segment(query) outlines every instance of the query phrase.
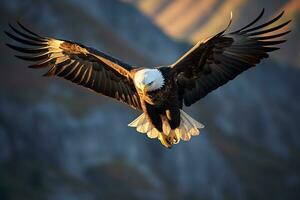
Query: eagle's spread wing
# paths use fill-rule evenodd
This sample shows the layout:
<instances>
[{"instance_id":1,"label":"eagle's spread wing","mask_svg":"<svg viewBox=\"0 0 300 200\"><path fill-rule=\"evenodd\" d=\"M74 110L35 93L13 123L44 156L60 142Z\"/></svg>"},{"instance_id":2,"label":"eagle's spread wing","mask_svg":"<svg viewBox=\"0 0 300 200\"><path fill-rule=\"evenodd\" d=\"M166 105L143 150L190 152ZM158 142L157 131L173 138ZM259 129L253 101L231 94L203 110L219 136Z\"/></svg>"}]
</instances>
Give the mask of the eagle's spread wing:
<instances>
[{"instance_id":1,"label":"eagle's spread wing","mask_svg":"<svg viewBox=\"0 0 300 200\"><path fill-rule=\"evenodd\" d=\"M282 17L283 12L273 19L258 26L252 27L262 16L264 12L264 9L256 19L246 26L236 31L229 33L225 33L231 22L225 30L210 38L204 42L200 42L197 44L175 63L171 67L176 71L178 84L179 84L179 92L186 106L189 106L205 96L212 91L228 82L244 71L258 64L263 58L267 58L269 52L279 49L280 48L273 46L286 41L277 39L291 31L276 33L273 32L285 27L290 21L275 26L272 24Z\"/></svg>"},{"instance_id":2,"label":"eagle's spread wing","mask_svg":"<svg viewBox=\"0 0 300 200\"><path fill-rule=\"evenodd\" d=\"M132 66L124 63L117 59L96 50L71 41L61 40L39 36L38 34L34 33L19 23L18 23L22 31L19 30L12 26L10 26L14 34L7 32L5 32L9 37L22 44L22 46L16 46L11 44L7 44L9 47L27 55L17 55L18 58L25 60L34 62L35 64L28 66L32 68L39 68L50 67L49 71L44 76L59 76L85 87L93 90L106 96L114 98L127 104L134 108L141 109L140 100L130 75L130 70L133 70Z\"/></svg>"}]
</instances>

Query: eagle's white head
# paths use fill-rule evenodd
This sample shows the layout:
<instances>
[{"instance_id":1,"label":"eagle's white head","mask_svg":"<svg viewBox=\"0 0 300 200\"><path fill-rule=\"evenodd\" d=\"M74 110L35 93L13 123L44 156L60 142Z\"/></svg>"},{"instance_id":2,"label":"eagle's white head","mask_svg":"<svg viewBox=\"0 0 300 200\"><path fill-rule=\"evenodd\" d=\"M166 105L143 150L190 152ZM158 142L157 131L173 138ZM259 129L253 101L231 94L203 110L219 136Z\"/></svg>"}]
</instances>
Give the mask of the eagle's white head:
<instances>
[{"instance_id":1,"label":"eagle's white head","mask_svg":"<svg viewBox=\"0 0 300 200\"><path fill-rule=\"evenodd\" d=\"M152 91L162 88L164 84L164 78L161 72L157 69L143 69L136 72L133 79L134 79L134 83L137 88L143 92Z\"/></svg>"}]
</instances>

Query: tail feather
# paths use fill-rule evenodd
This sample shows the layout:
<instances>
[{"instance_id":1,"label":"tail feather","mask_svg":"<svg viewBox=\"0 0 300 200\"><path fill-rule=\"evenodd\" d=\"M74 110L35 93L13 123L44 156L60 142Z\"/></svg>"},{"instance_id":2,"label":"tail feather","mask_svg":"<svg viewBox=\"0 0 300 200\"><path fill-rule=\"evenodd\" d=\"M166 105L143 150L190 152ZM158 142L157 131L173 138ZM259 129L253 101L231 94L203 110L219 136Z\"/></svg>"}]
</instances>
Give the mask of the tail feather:
<instances>
[{"instance_id":1,"label":"tail feather","mask_svg":"<svg viewBox=\"0 0 300 200\"><path fill-rule=\"evenodd\" d=\"M143 114L141 115L129 124L128 125L128 126L133 127L138 127L139 122L143 119L144 119L145 115Z\"/></svg>"},{"instance_id":2,"label":"tail feather","mask_svg":"<svg viewBox=\"0 0 300 200\"><path fill-rule=\"evenodd\" d=\"M128 126L136 128L137 131L141 133L146 133L148 137L154 139L154 138L158 138L164 146L168 147L168 148L172 147L172 145L179 143L180 139L185 141L189 141L190 140L192 136L196 136L200 134L200 133L199 129L204 128L204 125L200 123L194 119L186 113L184 111L180 110L180 114L181 118L180 122L180 126L174 130L171 129L167 119L165 116L162 116L163 128L163 132L159 132L148 120L145 114L144 113L142 114L128 125Z\"/></svg>"},{"instance_id":3,"label":"tail feather","mask_svg":"<svg viewBox=\"0 0 300 200\"><path fill-rule=\"evenodd\" d=\"M160 133L154 126L150 131L147 132L147 135L148 137L153 139L158 137Z\"/></svg>"},{"instance_id":4,"label":"tail feather","mask_svg":"<svg viewBox=\"0 0 300 200\"><path fill-rule=\"evenodd\" d=\"M152 126L151 128L150 122L146 121L146 123L144 123L137 127L137 131L142 133L146 133L151 130Z\"/></svg>"}]
</instances>

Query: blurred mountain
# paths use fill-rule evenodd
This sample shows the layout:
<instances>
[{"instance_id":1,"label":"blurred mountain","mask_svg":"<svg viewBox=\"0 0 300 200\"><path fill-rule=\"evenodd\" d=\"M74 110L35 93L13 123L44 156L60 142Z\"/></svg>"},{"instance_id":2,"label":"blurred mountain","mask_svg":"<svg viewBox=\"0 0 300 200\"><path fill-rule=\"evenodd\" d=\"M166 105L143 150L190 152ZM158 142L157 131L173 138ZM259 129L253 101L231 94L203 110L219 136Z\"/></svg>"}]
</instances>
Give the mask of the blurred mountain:
<instances>
[{"instance_id":1,"label":"blurred mountain","mask_svg":"<svg viewBox=\"0 0 300 200\"><path fill-rule=\"evenodd\" d=\"M40 78L40 71L33 71L22 67L25 63L14 59L11 52L2 43L0 47L3 55L0 72L0 199L43 199L56 200L79 199L254 199L299 199L300 173L299 169L300 143L298 116L300 112L299 77L300 72L290 64L282 65L273 60L267 60L257 67L242 75L232 82L210 94L191 109L187 108L188 112L206 125L205 132L188 143L182 142L170 150L163 149L158 141L147 139L145 135L140 135L125 125L139 114L123 105L96 95L79 87L57 79ZM73 40L98 48L135 65L154 65L173 63L190 45L170 38L153 23L150 17L145 16L135 7L123 1L100 0L80 1L57 1L14 0L2 2L0 9L0 20L2 29L7 29L7 21L19 20L43 34ZM170 1L153 0L163 8L152 9L157 13L168 7ZM1 41L9 42L8 38L1 34Z\"/></svg>"},{"instance_id":2,"label":"blurred mountain","mask_svg":"<svg viewBox=\"0 0 300 200\"><path fill-rule=\"evenodd\" d=\"M243 26L248 23L258 15L262 8L266 8L266 14L264 19L266 20L284 10L286 15L282 21L292 19L293 21L288 28L294 32L286 38L295 42L288 42L282 52L275 53L273 57L277 59L277 61L294 65L300 67L299 56L300 51L299 50L300 40L299 36L300 10L300 0L279 0L275 1L271 0L266 0L262 1L258 0L253 0L249 1L243 0L188 0L184 1L176 0L122 0L134 5L157 24L166 34L174 38L187 41L193 43L204 39L213 35L226 27L228 23L231 10L233 13L233 22L232 29L233 29Z\"/></svg>"}]
</instances>

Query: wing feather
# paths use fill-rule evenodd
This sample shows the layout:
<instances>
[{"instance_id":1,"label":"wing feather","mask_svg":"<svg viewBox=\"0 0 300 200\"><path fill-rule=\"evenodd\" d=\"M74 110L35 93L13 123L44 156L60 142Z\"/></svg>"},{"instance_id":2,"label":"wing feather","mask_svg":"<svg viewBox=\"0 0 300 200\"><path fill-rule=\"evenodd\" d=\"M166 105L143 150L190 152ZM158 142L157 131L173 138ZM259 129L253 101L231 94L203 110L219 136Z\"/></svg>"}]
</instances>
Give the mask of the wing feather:
<instances>
[{"instance_id":1,"label":"wing feather","mask_svg":"<svg viewBox=\"0 0 300 200\"><path fill-rule=\"evenodd\" d=\"M123 62L104 53L77 43L65 40L60 40L52 38L43 37L35 33L18 22L19 29L9 24L12 33L5 31L6 35L17 42L18 42L18 45L12 44L7 44L7 46L16 51L22 53L22 55L15 55L20 59L34 63L28 66L31 68L50 68L43 76L59 76L95 91L106 96L111 97L128 104L130 106L137 109L141 109L140 100L132 80L131 75L132 66Z\"/></svg>"},{"instance_id":2,"label":"wing feather","mask_svg":"<svg viewBox=\"0 0 300 200\"><path fill-rule=\"evenodd\" d=\"M263 9L258 17L242 28L236 31L229 33L225 33L228 27L219 33L203 42L198 43L182 57L171 66L176 71L179 88L179 92L183 99L185 105L189 106L205 96L212 91L228 82L244 71L252 67L261 62L262 59L269 57L268 53L280 49L276 45L286 42L286 40L277 39L289 33L291 31L287 31L280 33L277 32L288 25L291 21L290 20L275 26L274 23L281 19L284 13L284 11L274 18L258 26L254 26L262 17L264 13ZM266 36L263 34L271 34ZM190 85L194 86L191 89Z\"/></svg>"}]
</instances>

